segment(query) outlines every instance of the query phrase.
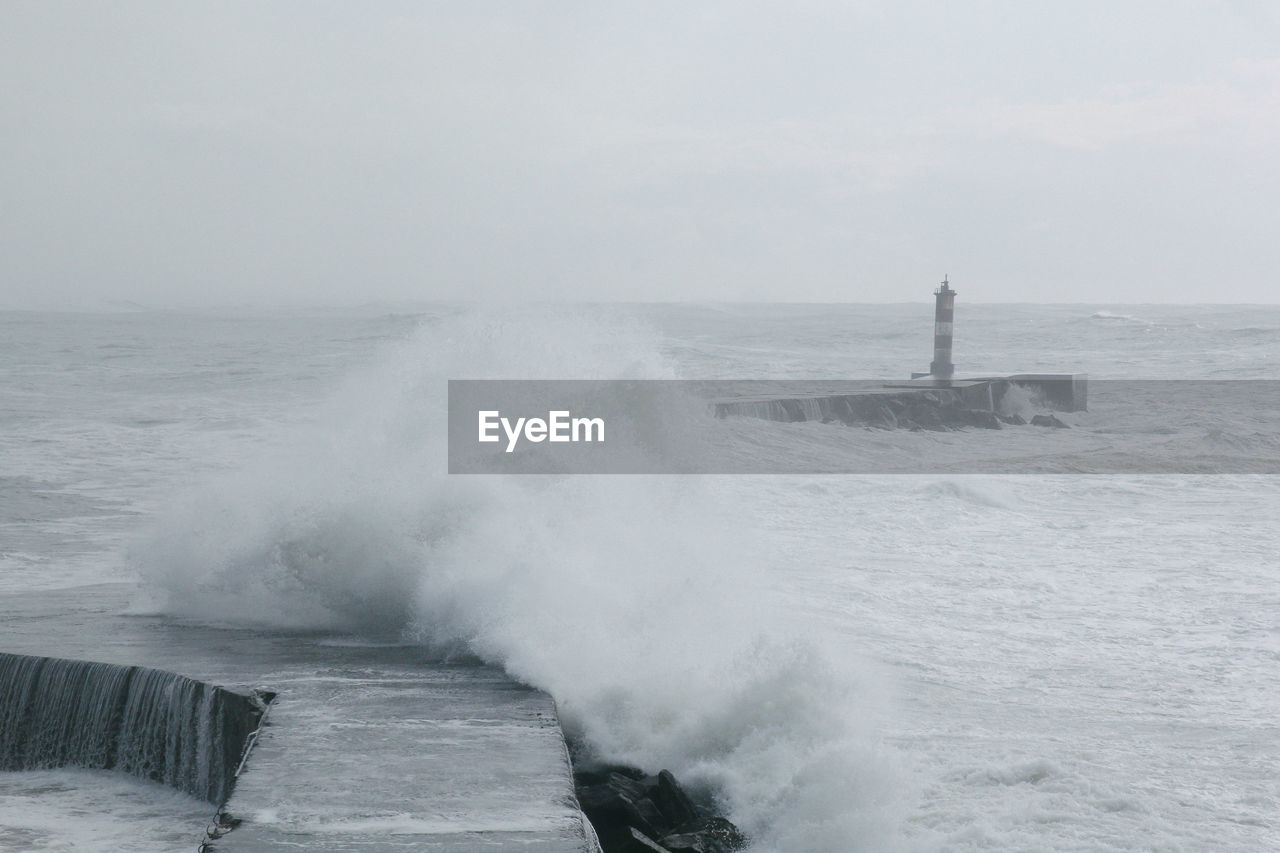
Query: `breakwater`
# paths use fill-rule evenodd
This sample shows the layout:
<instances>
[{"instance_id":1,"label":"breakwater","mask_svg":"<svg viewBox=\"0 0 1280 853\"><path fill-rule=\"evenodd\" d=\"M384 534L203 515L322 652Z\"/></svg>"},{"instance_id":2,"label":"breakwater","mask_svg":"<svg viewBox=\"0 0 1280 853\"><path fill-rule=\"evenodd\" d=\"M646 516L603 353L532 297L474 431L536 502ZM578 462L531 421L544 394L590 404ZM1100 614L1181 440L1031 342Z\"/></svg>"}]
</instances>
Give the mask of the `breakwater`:
<instances>
[{"instance_id":1,"label":"breakwater","mask_svg":"<svg viewBox=\"0 0 1280 853\"><path fill-rule=\"evenodd\" d=\"M70 766L114 770L165 784L220 806L230 794L246 743L257 727L269 696L241 694L170 672L145 667L0 653L0 770L29 770Z\"/></svg>"},{"instance_id":2,"label":"breakwater","mask_svg":"<svg viewBox=\"0 0 1280 853\"><path fill-rule=\"evenodd\" d=\"M1040 408L1062 411L1083 411L1087 409L1087 378L1080 375L1024 375L957 380L942 385L933 380L920 380L872 389L864 388L788 394L775 391L768 395L716 399L711 403L716 418L735 416L786 422L822 421L890 428L944 430L968 426L998 429L1004 425L1026 423L1013 409L1014 398Z\"/></svg>"},{"instance_id":3,"label":"breakwater","mask_svg":"<svg viewBox=\"0 0 1280 853\"><path fill-rule=\"evenodd\" d=\"M869 425L890 428L935 428L964 425L976 411L965 406L959 390L939 389L840 393L716 401L713 405L716 417L738 416L785 422L819 421Z\"/></svg>"}]
</instances>

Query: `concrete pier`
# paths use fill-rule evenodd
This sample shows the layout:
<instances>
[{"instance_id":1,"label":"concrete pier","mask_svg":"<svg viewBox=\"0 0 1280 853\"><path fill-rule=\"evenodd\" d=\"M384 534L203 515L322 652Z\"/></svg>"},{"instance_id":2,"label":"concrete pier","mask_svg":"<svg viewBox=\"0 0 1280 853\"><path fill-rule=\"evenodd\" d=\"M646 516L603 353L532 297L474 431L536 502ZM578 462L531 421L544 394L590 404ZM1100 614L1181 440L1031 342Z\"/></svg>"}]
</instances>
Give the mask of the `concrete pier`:
<instances>
[{"instance_id":1,"label":"concrete pier","mask_svg":"<svg viewBox=\"0 0 1280 853\"><path fill-rule=\"evenodd\" d=\"M577 806L566 749L552 698L476 661L443 662L416 645L372 643L341 634L287 632L186 624L165 618L124 615L134 590L129 585L112 585L11 595L0 609L0 649L19 654L48 655L164 669L243 691L264 688L278 693L260 737L225 808L240 825L209 845L215 851L448 851L521 851L527 853L595 850L594 834Z\"/></svg>"}]
</instances>

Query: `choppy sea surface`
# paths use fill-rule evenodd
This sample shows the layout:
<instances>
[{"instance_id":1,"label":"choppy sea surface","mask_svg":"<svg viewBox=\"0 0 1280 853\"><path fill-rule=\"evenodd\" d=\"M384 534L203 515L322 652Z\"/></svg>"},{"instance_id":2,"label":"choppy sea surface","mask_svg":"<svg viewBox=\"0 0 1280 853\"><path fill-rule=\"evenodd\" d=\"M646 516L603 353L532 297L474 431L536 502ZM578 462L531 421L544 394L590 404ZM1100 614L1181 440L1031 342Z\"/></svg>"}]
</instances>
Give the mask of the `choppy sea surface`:
<instances>
[{"instance_id":1,"label":"choppy sea surface","mask_svg":"<svg viewBox=\"0 0 1280 853\"><path fill-rule=\"evenodd\" d=\"M831 379L908 376L931 359L931 305L668 305L243 312L0 313L0 616L4 594L122 581L136 584L134 611L258 628L323 626L465 647L556 697L566 726L605 758L661 768L711 790L762 851L1262 851L1280 848L1280 486L1272 475L1213 475L448 477L444 439L447 378ZM954 356L962 372L1087 372L1095 379L1280 379L1280 308L1252 306L959 305ZM0 845L39 835L47 849L183 850L206 806L150 784L79 771L0 774ZM761 453L784 445L817 454L863 440L873 454L883 434L834 425L756 423L726 429L725 437ZM1278 427L1264 417L1235 432L1228 412L1186 413L1208 453L1224 443L1274 470ZM883 451L938 454L936 435L900 433ZM1117 414L1096 409L1064 417L1079 431Z\"/></svg>"}]
</instances>

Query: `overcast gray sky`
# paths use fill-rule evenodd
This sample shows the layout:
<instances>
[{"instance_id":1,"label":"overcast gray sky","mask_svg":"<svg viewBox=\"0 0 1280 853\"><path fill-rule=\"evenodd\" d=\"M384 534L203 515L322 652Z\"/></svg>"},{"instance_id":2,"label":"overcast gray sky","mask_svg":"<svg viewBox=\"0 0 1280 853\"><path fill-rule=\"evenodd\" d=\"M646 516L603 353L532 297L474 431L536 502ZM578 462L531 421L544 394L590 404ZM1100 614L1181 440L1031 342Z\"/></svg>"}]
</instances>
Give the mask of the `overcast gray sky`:
<instances>
[{"instance_id":1,"label":"overcast gray sky","mask_svg":"<svg viewBox=\"0 0 1280 853\"><path fill-rule=\"evenodd\" d=\"M717 2L109 3L0 0L0 307L96 307L117 299L149 304L464 299L922 301L945 272L970 301L1276 302L1280 266L1280 3L1243 0L1066 2Z\"/></svg>"}]
</instances>

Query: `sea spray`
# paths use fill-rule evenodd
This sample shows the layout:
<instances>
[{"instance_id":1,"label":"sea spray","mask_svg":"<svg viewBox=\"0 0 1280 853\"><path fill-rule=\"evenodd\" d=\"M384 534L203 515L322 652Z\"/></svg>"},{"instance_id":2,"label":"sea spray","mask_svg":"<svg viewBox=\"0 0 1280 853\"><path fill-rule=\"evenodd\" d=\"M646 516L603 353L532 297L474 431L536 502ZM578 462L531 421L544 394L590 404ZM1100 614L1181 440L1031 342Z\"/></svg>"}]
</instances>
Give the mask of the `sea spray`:
<instances>
[{"instance_id":1,"label":"sea spray","mask_svg":"<svg viewBox=\"0 0 1280 853\"><path fill-rule=\"evenodd\" d=\"M874 689L855 655L799 628L770 595L768 551L741 496L752 486L747 478L579 477L448 477L445 473L445 383L448 378L679 378L645 325L600 313L535 309L494 314L477 312L435 320L392 347L378 366L353 378L311 425L270 441L271 450L199 486L137 543L135 557L149 581L141 608L211 620L401 632L436 646L462 646L557 697L565 722L603 759L672 770L685 782L706 787L762 851L882 850L892 846L900 780L874 734Z\"/></svg>"}]
</instances>

